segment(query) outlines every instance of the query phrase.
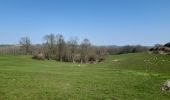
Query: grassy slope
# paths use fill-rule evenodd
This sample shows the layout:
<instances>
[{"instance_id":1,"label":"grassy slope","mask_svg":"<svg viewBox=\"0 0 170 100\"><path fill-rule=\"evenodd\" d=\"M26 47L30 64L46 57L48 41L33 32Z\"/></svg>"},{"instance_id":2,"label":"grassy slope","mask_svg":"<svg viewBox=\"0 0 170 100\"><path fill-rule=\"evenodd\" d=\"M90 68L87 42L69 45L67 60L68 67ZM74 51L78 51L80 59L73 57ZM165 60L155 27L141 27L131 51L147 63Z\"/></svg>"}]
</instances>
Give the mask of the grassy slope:
<instances>
[{"instance_id":1,"label":"grassy slope","mask_svg":"<svg viewBox=\"0 0 170 100\"><path fill-rule=\"evenodd\" d=\"M149 54L144 54L141 53L137 54L129 54L112 56L108 56L106 61L100 64L92 65L85 64L85 65L78 66L78 64L66 63L62 63L54 61L40 61L32 60L31 57L20 56L16 57L12 56L0 56L0 100L39 100L37 99L45 100L50 99L65 100L95 100L93 99L101 100L105 99L108 100L112 100L116 99L121 100L169 100L170 96L170 92L164 92L160 91L160 86L164 80L170 79L170 56L157 55ZM146 62L143 60L150 60Z\"/></svg>"}]
</instances>

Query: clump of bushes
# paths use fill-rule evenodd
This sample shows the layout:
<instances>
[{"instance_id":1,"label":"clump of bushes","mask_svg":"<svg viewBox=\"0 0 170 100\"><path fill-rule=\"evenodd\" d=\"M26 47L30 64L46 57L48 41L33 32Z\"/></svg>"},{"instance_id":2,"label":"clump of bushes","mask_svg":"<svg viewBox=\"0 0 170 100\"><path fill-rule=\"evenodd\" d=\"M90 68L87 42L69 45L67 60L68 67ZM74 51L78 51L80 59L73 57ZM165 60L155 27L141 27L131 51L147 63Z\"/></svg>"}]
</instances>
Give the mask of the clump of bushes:
<instances>
[{"instance_id":1,"label":"clump of bushes","mask_svg":"<svg viewBox=\"0 0 170 100\"><path fill-rule=\"evenodd\" d=\"M88 62L93 63L97 61L97 57L94 55L90 55L88 59Z\"/></svg>"},{"instance_id":2,"label":"clump of bushes","mask_svg":"<svg viewBox=\"0 0 170 100\"><path fill-rule=\"evenodd\" d=\"M105 58L103 57L99 57L98 62L101 62L105 60Z\"/></svg>"},{"instance_id":3,"label":"clump of bushes","mask_svg":"<svg viewBox=\"0 0 170 100\"><path fill-rule=\"evenodd\" d=\"M45 57L43 53L37 53L39 54L35 54L32 58L34 59L41 60L45 60Z\"/></svg>"}]
</instances>

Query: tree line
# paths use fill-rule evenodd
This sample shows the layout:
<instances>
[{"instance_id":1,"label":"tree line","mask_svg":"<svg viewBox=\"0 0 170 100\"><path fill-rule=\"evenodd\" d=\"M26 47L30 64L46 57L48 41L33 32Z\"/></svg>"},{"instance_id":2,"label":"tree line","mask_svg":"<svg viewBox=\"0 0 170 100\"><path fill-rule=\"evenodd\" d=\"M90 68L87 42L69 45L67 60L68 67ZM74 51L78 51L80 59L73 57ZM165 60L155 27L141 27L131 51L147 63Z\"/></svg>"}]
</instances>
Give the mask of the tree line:
<instances>
[{"instance_id":1,"label":"tree line","mask_svg":"<svg viewBox=\"0 0 170 100\"><path fill-rule=\"evenodd\" d=\"M73 62L73 63L77 62L84 63L91 62L91 63L95 62L99 62L103 60L105 55L107 54L106 50L104 47L94 46L91 43L88 38L83 39L80 44L77 37L71 37L67 42L65 39L63 35L61 34L56 34L58 35L53 34L49 34L43 37L44 43L36 45L31 45L31 40L27 37L25 37L21 38L20 42L20 49L22 54L30 55L34 55L34 57L32 58L39 59L46 59L51 60L49 59L55 60L67 62Z\"/></svg>"},{"instance_id":2,"label":"tree line","mask_svg":"<svg viewBox=\"0 0 170 100\"><path fill-rule=\"evenodd\" d=\"M126 45L124 46L108 46L108 50L107 48L108 53L112 55L119 54L132 53L146 52L148 51L150 47L143 46L139 45Z\"/></svg>"}]
</instances>

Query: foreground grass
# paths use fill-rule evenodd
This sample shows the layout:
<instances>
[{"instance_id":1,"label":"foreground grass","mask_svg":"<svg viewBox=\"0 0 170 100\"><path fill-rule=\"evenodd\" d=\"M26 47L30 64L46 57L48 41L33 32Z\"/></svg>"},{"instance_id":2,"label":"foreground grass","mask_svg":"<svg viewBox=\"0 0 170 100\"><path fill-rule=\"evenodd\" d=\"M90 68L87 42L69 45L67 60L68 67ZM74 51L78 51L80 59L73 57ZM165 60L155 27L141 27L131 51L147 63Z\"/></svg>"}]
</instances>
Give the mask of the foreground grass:
<instances>
[{"instance_id":1,"label":"foreground grass","mask_svg":"<svg viewBox=\"0 0 170 100\"><path fill-rule=\"evenodd\" d=\"M147 54L140 53L138 54L126 54L122 55L108 56L104 63L96 64L92 65L88 64L84 64L79 66L79 64L66 63L62 63L54 61L40 61L32 60L31 57L25 56L0 56L0 100L50 100L48 99L57 100L95 100L93 99L102 100L169 100L170 96L170 92L162 92L160 89L161 83L170 78L170 56Z\"/></svg>"}]
</instances>

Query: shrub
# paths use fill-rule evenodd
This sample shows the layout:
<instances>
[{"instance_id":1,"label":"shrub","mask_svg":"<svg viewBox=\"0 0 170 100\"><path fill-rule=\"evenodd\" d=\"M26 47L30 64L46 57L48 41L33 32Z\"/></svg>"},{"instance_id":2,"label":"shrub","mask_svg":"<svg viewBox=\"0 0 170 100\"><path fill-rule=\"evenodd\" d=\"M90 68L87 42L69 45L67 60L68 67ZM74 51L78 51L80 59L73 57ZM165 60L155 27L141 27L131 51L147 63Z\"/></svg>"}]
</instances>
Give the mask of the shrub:
<instances>
[{"instance_id":1,"label":"shrub","mask_svg":"<svg viewBox=\"0 0 170 100\"><path fill-rule=\"evenodd\" d=\"M91 63L93 63L97 60L95 55L91 55L90 57L89 55L88 61Z\"/></svg>"}]
</instances>

